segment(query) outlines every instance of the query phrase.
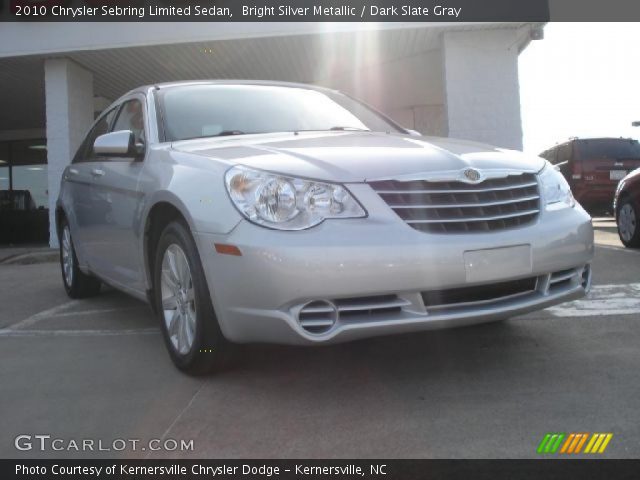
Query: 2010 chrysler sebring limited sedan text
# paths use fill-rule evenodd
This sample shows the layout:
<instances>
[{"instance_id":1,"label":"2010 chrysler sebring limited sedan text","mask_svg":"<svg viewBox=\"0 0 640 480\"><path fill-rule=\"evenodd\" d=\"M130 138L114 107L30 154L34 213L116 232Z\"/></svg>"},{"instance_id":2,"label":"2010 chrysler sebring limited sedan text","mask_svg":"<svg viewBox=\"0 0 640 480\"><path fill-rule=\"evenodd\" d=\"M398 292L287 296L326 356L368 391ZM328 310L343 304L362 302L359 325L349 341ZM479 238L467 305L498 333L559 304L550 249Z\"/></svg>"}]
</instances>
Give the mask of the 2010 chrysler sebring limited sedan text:
<instances>
[{"instance_id":1,"label":"2010 chrysler sebring limited sedan text","mask_svg":"<svg viewBox=\"0 0 640 480\"><path fill-rule=\"evenodd\" d=\"M267 342L297 344L325 344L372 336L499 320L584 296L590 285L593 236L590 216L576 203L562 175L541 158L469 142L421 137L364 105L336 91L294 84L210 81L147 86L126 94L98 118L64 174L56 213L64 286L73 299L98 293L101 280L151 303L159 318L171 357L180 369L199 373L220 365L231 342Z\"/></svg>"}]
</instances>

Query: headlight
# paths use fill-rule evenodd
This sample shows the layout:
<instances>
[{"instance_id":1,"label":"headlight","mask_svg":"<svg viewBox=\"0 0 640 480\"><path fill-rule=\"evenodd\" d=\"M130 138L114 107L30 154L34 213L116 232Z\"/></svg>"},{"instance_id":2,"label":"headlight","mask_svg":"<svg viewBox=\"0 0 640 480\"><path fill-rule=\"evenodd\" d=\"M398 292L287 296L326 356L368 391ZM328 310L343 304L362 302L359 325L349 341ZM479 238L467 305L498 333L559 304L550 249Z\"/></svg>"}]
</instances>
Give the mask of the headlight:
<instances>
[{"instance_id":1,"label":"headlight","mask_svg":"<svg viewBox=\"0 0 640 480\"><path fill-rule=\"evenodd\" d=\"M575 201L569 185L561 173L554 169L552 165L547 162L543 170L539 173L539 177L542 188L542 200L547 210L558 210L564 208L570 208L575 206Z\"/></svg>"},{"instance_id":2,"label":"headlight","mask_svg":"<svg viewBox=\"0 0 640 480\"><path fill-rule=\"evenodd\" d=\"M235 166L226 172L225 181L231 200L239 211L251 222L271 228L286 230L300 230L314 226L329 218L353 218L366 216L366 212L344 187L340 185L306 180L283 176L239 166Z\"/></svg>"}]
</instances>

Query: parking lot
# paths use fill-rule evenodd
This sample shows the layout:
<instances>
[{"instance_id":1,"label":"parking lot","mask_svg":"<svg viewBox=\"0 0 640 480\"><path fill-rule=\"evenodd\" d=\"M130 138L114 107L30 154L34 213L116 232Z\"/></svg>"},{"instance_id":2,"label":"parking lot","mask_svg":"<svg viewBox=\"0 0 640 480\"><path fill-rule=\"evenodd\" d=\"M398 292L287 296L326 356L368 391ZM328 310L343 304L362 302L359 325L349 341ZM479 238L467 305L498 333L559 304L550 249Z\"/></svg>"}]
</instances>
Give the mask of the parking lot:
<instances>
[{"instance_id":1,"label":"parking lot","mask_svg":"<svg viewBox=\"0 0 640 480\"><path fill-rule=\"evenodd\" d=\"M302 348L271 346L244 346L230 371L199 379L180 374L172 365L149 307L109 288L92 300L70 301L64 293L57 263L0 266L0 457L77 457L348 458L359 457L406 458L459 457L466 458L535 457L538 444L546 432L612 432L614 436L604 456L608 458L640 457L640 252L622 249L612 219L596 218L597 240L592 298L495 324L375 339L325 348ZM44 434L66 440L93 439L111 447L113 439L141 439L139 449L126 448L122 451L16 451L15 436ZM193 451L150 451L141 446L151 439L193 440Z\"/></svg>"}]
</instances>

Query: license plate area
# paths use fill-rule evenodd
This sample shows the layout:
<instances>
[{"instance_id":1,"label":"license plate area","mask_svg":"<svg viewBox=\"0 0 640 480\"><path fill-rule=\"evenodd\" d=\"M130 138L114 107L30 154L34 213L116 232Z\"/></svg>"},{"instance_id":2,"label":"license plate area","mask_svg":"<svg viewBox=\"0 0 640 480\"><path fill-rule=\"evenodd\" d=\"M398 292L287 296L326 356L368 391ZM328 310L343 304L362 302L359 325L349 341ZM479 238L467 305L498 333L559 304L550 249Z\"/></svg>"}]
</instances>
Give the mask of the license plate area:
<instances>
[{"instance_id":1,"label":"license plate area","mask_svg":"<svg viewBox=\"0 0 640 480\"><path fill-rule=\"evenodd\" d=\"M627 170L612 170L608 173L610 173L610 180L620 180L624 178L627 174Z\"/></svg>"},{"instance_id":2,"label":"license plate area","mask_svg":"<svg viewBox=\"0 0 640 480\"><path fill-rule=\"evenodd\" d=\"M466 281L470 283L485 282L496 280L501 280L528 275L532 273L532 257L530 245L519 245L515 246L469 251L464 252L464 260L466 277Z\"/></svg>"}]
</instances>

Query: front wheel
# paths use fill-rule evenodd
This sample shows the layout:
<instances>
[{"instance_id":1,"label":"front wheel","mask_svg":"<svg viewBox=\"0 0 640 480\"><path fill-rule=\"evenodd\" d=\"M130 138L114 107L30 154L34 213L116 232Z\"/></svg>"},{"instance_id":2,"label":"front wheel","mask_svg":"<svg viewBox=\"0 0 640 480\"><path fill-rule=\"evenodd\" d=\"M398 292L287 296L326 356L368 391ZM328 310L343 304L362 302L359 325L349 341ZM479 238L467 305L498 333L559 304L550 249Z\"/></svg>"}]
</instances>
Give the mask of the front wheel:
<instances>
[{"instance_id":1,"label":"front wheel","mask_svg":"<svg viewBox=\"0 0 640 480\"><path fill-rule=\"evenodd\" d=\"M98 294L101 287L101 283L97 278L83 273L78 266L78 262L68 222L64 219L61 225L61 232L59 241L60 245L60 262L64 287L66 292L69 297L74 299L90 297Z\"/></svg>"},{"instance_id":2,"label":"front wheel","mask_svg":"<svg viewBox=\"0 0 640 480\"><path fill-rule=\"evenodd\" d=\"M188 229L180 222L172 222L165 228L160 237L156 251L154 277L155 302L164 338L172 360L179 369L192 374L204 374L220 368L228 356L229 347L219 327L195 243Z\"/></svg>"},{"instance_id":3,"label":"front wheel","mask_svg":"<svg viewBox=\"0 0 640 480\"><path fill-rule=\"evenodd\" d=\"M617 219L618 232L620 239L625 246L629 248L640 248L640 229L638 225L640 211L630 198L624 198L621 202L618 208Z\"/></svg>"}]
</instances>

